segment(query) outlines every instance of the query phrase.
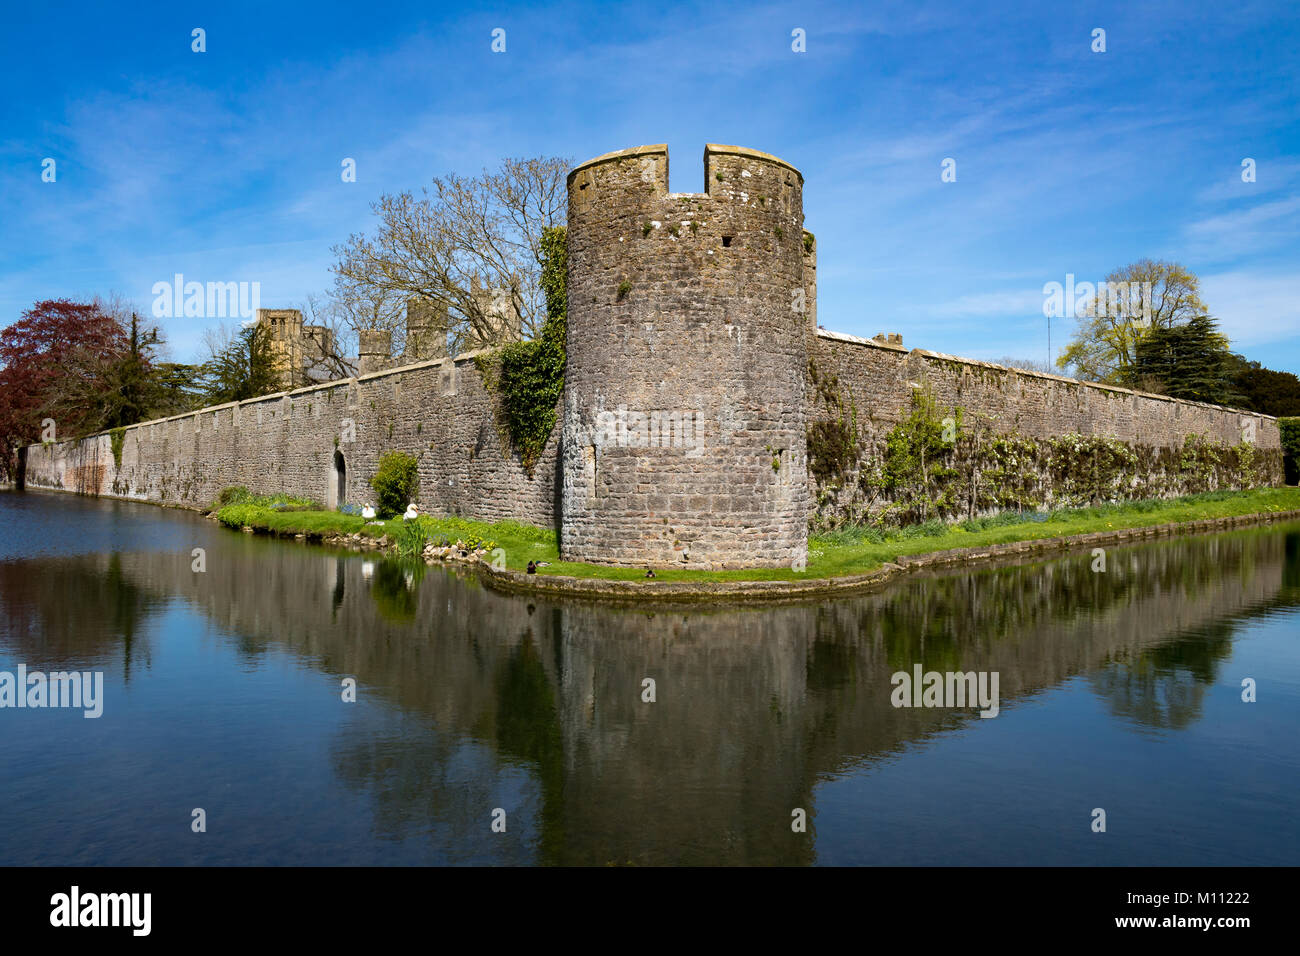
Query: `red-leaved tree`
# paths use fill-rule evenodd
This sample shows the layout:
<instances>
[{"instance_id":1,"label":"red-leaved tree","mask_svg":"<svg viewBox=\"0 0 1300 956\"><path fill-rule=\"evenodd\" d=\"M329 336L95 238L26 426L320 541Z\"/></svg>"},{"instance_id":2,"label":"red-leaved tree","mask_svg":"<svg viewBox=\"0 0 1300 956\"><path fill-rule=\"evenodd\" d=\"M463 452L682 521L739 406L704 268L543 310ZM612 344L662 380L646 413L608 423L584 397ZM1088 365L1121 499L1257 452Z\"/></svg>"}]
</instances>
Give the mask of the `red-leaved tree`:
<instances>
[{"instance_id":1,"label":"red-leaved tree","mask_svg":"<svg viewBox=\"0 0 1300 956\"><path fill-rule=\"evenodd\" d=\"M43 420L52 419L57 438L71 438L100 428L104 420L105 397L113 392L111 373L130 343L122 325L95 306L62 299L38 302L15 323L0 332L0 461L7 477L13 474L15 448L43 440Z\"/></svg>"}]
</instances>

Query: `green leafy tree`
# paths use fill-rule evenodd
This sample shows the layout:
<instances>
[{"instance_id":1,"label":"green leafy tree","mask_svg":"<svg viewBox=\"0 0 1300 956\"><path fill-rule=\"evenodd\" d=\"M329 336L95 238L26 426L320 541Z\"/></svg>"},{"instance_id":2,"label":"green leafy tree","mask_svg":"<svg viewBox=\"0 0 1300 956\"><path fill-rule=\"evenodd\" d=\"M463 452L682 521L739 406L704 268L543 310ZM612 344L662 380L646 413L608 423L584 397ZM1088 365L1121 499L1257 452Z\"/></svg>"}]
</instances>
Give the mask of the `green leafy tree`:
<instances>
[{"instance_id":1,"label":"green leafy tree","mask_svg":"<svg viewBox=\"0 0 1300 956\"><path fill-rule=\"evenodd\" d=\"M377 471L370 483L377 495L377 512L380 518L390 518L404 511L408 503L415 499L418 489L418 460L405 452L391 451L381 457Z\"/></svg>"},{"instance_id":2,"label":"green leafy tree","mask_svg":"<svg viewBox=\"0 0 1300 956\"><path fill-rule=\"evenodd\" d=\"M161 339L157 328L141 330L137 314L132 312L127 348L109 364L105 378L108 386L100 399L103 405L102 422L105 428L121 428L149 418L155 403L156 380L154 373L154 352Z\"/></svg>"},{"instance_id":3,"label":"green leafy tree","mask_svg":"<svg viewBox=\"0 0 1300 956\"><path fill-rule=\"evenodd\" d=\"M1077 376L1086 380L1125 384L1136 358L1138 343L1152 330L1173 328L1209 311L1199 296L1199 280L1196 275L1177 263L1144 259L1110 272L1104 285L1084 308L1084 314L1078 317L1075 335L1056 362L1061 369L1071 368Z\"/></svg>"},{"instance_id":4,"label":"green leafy tree","mask_svg":"<svg viewBox=\"0 0 1300 956\"><path fill-rule=\"evenodd\" d=\"M1293 417L1279 419L1280 434L1284 465L1284 476L1287 484L1296 484L1300 479L1300 470L1297 465L1300 461L1300 418Z\"/></svg>"},{"instance_id":5,"label":"green leafy tree","mask_svg":"<svg viewBox=\"0 0 1300 956\"><path fill-rule=\"evenodd\" d=\"M1227 338L1217 331L1217 323L1209 315L1199 315L1175 327L1151 329L1138 344L1133 365L1125 372L1126 384L1132 384L1176 398L1226 405L1241 401L1233 385L1233 365Z\"/></svg>"},{"instance_id":6,"label":"green leafy tree","mask_svg":"<svg viewBox=\"0 0 1300 956\"><path fill-rule=\"evenodd\" d=\"M161 418L192 411L206 404L207 395L204 390L202 365L166 362L157 362L152 367L152 385L149 418Z\"/></svg>"}]
</instances>

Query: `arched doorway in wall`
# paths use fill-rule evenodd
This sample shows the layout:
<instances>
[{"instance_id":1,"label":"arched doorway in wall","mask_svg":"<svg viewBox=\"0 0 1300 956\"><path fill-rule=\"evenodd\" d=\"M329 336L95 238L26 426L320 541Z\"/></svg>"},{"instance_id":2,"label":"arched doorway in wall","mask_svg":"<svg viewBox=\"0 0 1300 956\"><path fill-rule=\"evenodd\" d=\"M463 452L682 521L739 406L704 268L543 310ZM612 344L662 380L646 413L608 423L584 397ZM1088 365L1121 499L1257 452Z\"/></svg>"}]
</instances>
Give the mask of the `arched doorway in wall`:
<instances>
[{"instance_id":1,"label":"arched doorway in wall","mask_svg":"<svg viewBox=\"0 0 1300 956\"><path fill-rule=\"evenodd\" d=\"M331 472L327 496L328 506L332 509L338 508L346 503L347 478L346 473L346 463L342 452L336 449L333 456Z\"/></svg>"}]
</instances>

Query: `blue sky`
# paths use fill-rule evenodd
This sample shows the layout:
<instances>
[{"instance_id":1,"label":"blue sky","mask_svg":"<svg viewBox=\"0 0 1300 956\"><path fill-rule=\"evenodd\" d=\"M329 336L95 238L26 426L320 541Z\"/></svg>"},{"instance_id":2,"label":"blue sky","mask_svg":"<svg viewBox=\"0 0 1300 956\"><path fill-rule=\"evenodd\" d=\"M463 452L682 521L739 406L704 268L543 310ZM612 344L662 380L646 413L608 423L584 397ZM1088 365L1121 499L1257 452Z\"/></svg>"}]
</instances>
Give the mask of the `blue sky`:
<instances>
[{"instance_id":1,"label":"blue sky","mask_svg":"<svg viewBox=\"0 0 1300 956\"><path fill-rule=\"evenodd\" d=\"M372 225L369 205L381 192L417 189L436 173L475 173L507 156L562 155L575 161L633 145L668 142L674 191L699 191L705 142L738 144L776 153L804 172L806 226L819 237L819 321L827 328L862 335L897 330L908 345L980 358L1047 358L1043 283L1092 280L1141 257L1176 259L1202 277L1204 297L1239 351L1274 368L1300 372L1300 55L1300 8L1295 3L935 4L920 2L855 4L374 4L314 3L10 4L0 46L6 95L0 105L0 324L9 324L37 299L119 291L149 311L152 285L180 273L196 281L258 281L263 307L293 306L330 285L331 246ZM167 319L163 325L177 360L200 358L204 319ZM506 29L506 53L491 53L491 30ZM190 51L194 27L206 29L207 53ZM340 181L345 156L357 161L357 183ZM957 181L941 183L941 161L956 159ZM806 30L807 52L791 51L793 29ZM45 157L56 159L57 181L41 182ZM1257 181L1242 183L1241 162L1256 160ZM1106 53L1092 52L1092 30L1106 30ZM1068 327L1055 320L1052 349L1065 345Z\"/></svg>"}]
</instances>

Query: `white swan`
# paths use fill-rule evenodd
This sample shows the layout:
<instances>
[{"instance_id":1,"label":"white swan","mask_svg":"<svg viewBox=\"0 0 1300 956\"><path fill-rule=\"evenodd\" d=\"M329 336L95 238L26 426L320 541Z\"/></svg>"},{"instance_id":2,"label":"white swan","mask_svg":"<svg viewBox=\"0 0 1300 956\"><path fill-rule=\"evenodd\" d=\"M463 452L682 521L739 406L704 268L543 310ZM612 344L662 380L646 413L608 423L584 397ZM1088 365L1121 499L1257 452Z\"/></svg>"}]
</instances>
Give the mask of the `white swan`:
<instances>
[{"instance_id":1,"label":"white swan","mask_svg":"<svg viewBox=\"0 0 1300 956\"><path fill-rule=\"evenodd\" d=\"M374 508L369 502L363 505L361 513L362 518L368 520L376 518L376 512Z\"/></svg>"},{"instance_id":2,"label":"white swan","mask_svg":"<svg viewBox=\"0 0 1300 956\"><path fill-rule=\"evenodd\" d=\"M410 502L403 516L403 520L415 520L419 516L415 503Z\"/></svg>"}]
</instances>

